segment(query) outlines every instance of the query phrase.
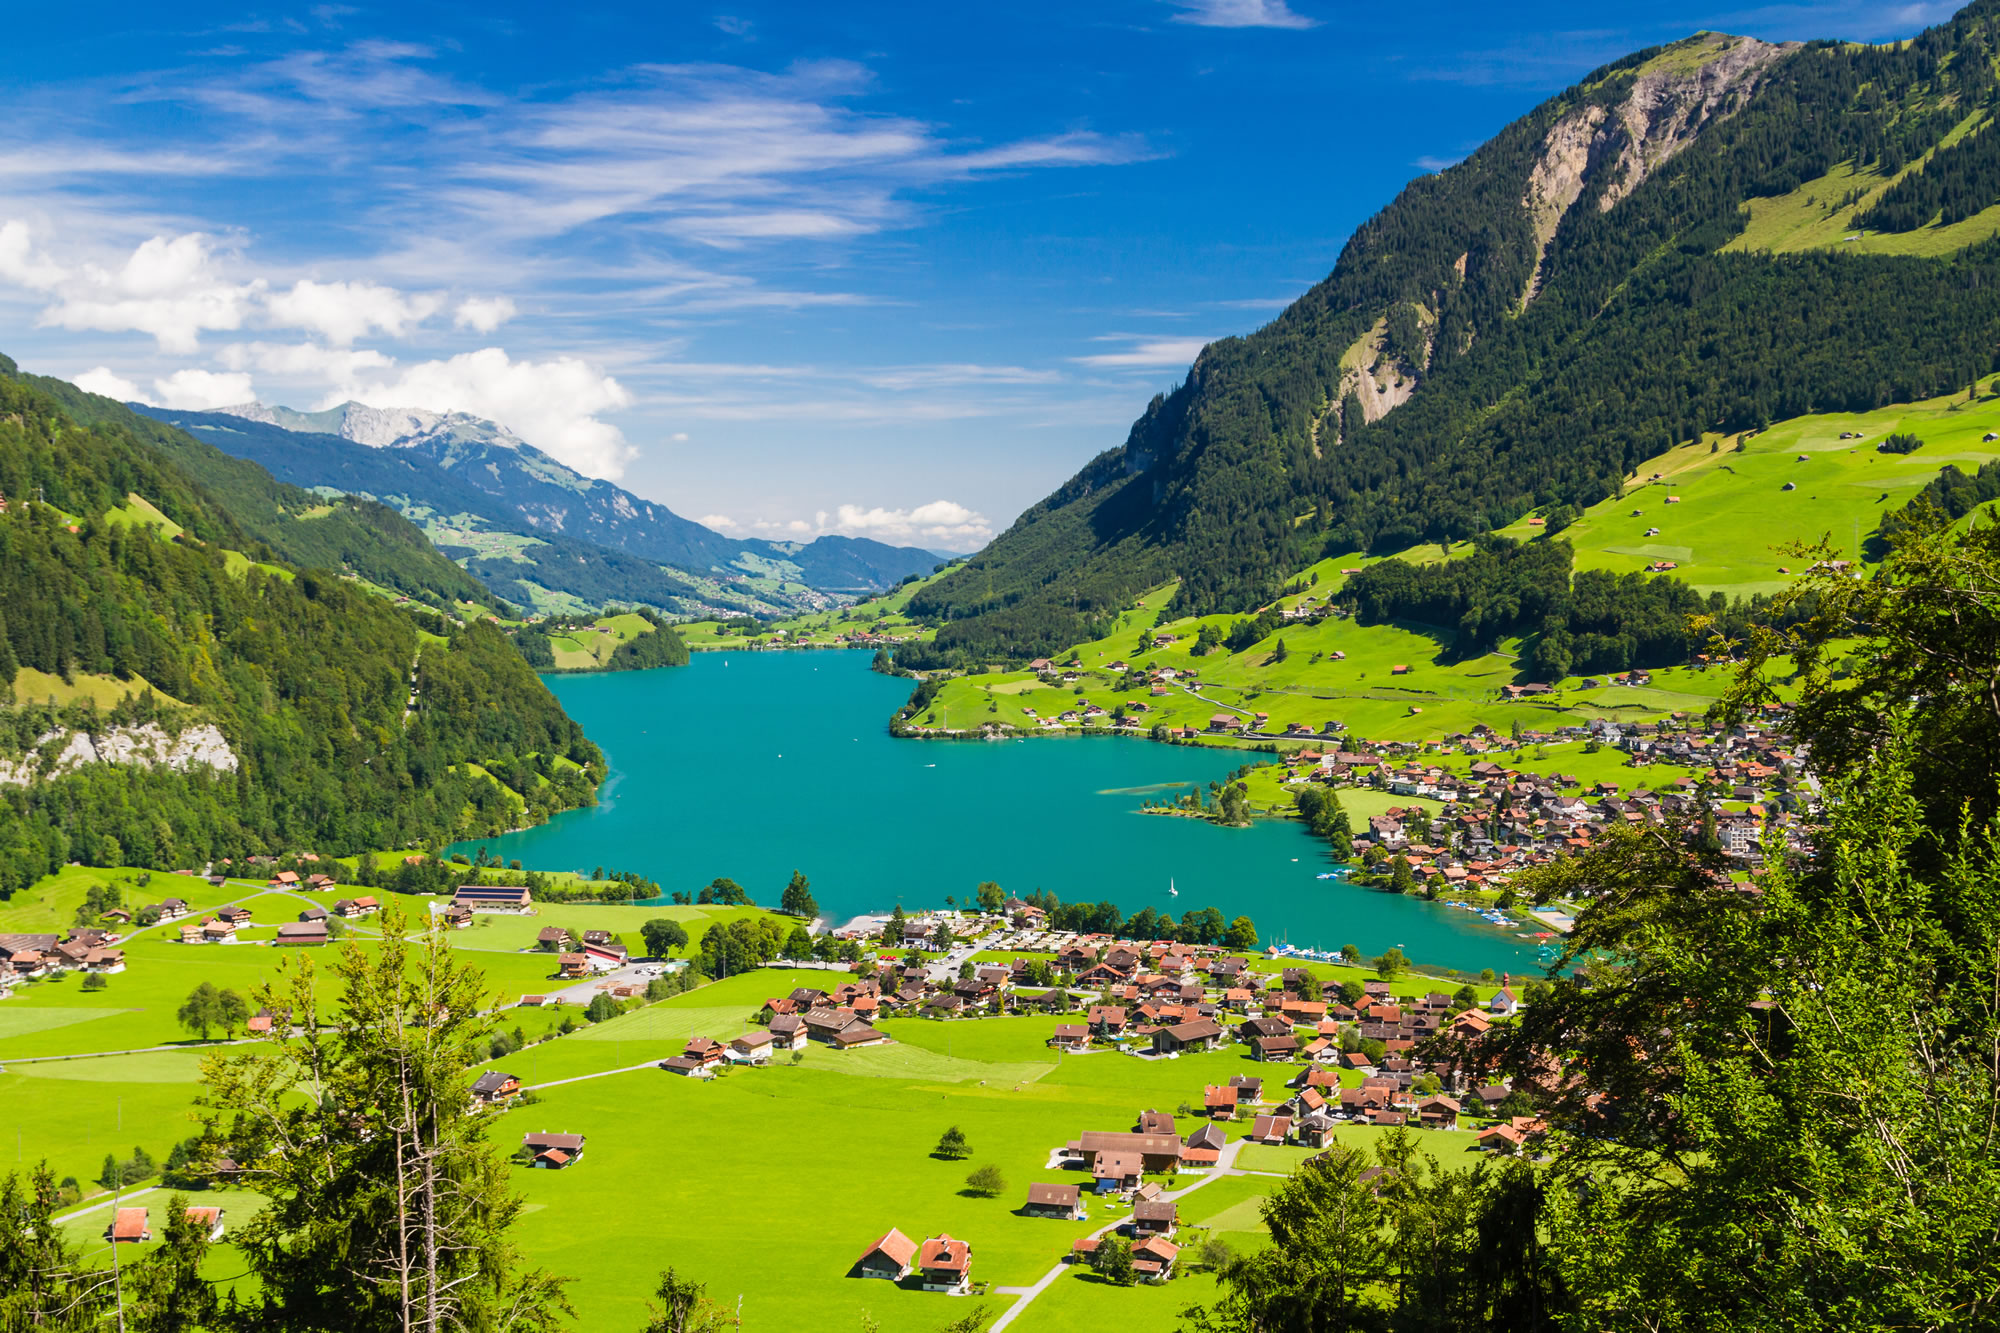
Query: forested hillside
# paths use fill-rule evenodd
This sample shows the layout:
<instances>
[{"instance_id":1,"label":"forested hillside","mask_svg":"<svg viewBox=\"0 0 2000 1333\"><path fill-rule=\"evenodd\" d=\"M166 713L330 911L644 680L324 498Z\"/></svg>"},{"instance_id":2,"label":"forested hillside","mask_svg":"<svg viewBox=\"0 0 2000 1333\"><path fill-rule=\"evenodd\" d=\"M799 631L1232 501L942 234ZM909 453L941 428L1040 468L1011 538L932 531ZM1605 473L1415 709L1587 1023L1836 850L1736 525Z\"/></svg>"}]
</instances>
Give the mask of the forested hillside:
<instances>
[{"instance_id":1,"label":"forested hillside","mask_svg":"<svg viewBox=\"0 0 2000 1333\"><path fill-rule=\"evenodd\" d=\"M268 556L296 565L341 570L416 600L447 608L462 603L501 608L485 586L436 551L422 533L393 510L369 500L342 497L330 500L276 479L262 467L232 457L182 431L54 378L22 374L12 360L0 355L0 376L12 377L49 398L65 416L86 424L101 424L152 447L180 473L199 484L241 532L244 552L258 558Z\"/></svg>"},{"instance_id":2,"label":"forested hillside","mask_svg":"<svg viewBox=\"0 0 2000 1333\"><path fill-rule=\"evenodd\" d=\"M591 800L602 759L496 627L404 610L333 571L243 561L240 550L269 556L203 478L182 469L196 441L171 451L138 436L112 412L79 421L64 402L19 379L0 378L0 662L0 759L0 896L69 861L174 867L258 851L310 849L334 854L493 831ZM140 734L150 725L170 739L214 727L228 754L185 766L73 761L75 739ZM77 686L95 679L124 697L101 712ZM284 487L258 516L286 535ZM518 784L512 793L467 765L476 763ZM141 500L155 519L124 519Z\"/></svg>"},{"instance_id":3,"label":"forested hillside","mask_svg":"<svg viewBox=\"0 0 2000 1333\"><path fill-rule=\"evenodd\" d=\"M1287 573L1329 553L1397 551L1421 541L1468 539L1543 506L1590 504L1614 494L1637 464L1675 444L1813 411L1859 410L1943 394L1995 369L2000 337L2000 242L1989 240L1949 256L1719 253L1745 229L1750 201L1782 196L1848 162L1897 179L1879 203L1877 226L1934 226L2000 200L2000 179L1986 169L1992 130L1938 145L1993 115L2000 0L1984 0L1907 44L1778 46L1709 34L1623 59L1523 117L1459 165L1419 180L1350 238L1331 275L1261 331L1206 347L1179 389L1154 399L1121 446L1102 455L975 558L912 602L915 614L946 620L936 652L971 657L1039 652L1088 638L1141 591L1178 577L1183 613L1245 608L1267 599Z\"/></svg>"}]
</instances>

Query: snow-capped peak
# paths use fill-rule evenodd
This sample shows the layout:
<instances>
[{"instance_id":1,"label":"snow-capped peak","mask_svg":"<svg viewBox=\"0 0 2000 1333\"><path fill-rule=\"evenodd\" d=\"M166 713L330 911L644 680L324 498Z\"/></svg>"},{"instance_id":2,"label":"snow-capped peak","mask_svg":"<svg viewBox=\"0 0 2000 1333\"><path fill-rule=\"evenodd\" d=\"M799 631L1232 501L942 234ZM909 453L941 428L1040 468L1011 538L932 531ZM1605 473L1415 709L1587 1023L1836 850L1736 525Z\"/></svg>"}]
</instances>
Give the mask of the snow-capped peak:
<instances>
[{"instance_id":1,"label":"snow-capped peak","mask_svg":"<svg viewBox=\"0 0 2000 1333\"><path fill-rule=\"evenodd\" d=\"M337 435L353 442L377 448L406 447L442 438L455 443L483 444L513 449L521 446L524 441L503 425L462 412L441 413L417 408L379 408L352 401L318 412L303 412L254 402L216 409L223 413L295 431Z\"/></svg>"}]
</instances>

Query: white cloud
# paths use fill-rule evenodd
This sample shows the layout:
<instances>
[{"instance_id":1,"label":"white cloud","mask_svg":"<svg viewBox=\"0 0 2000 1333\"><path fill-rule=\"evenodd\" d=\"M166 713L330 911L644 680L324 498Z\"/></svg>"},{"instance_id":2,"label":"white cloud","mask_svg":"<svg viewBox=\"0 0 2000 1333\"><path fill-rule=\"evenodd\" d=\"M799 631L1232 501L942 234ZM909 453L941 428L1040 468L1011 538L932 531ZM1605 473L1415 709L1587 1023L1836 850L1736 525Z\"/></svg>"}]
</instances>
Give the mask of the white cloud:
<instances>
[{"instance_id":1,"label":"white cloud","mask_svg":"<svg viewBox=\"0 0 2000 1333\"><path fill-rule=\"evenodd\" d=\"M222 348L217 359L231 371L250 368L279 377L322 379L336 386L353 384L364 371L388 368L394 364L391 358L374 349L330 348L315 344L273 344L258 342L246 344L232 344Z\"/></svg>"},{"instance_id":2,"label":"white cloud","mask_svg":"<svg viewBox=\"0 0 2000 1333\"><path fill-rule=\"evenodd\" d=\"M1174 21L1208 27L1305 29L1318 26L1319 21L1291 11L1284 0L1169 0L1180 12L1174 15Z\"/></svg>"},{"instance_id":3,"label":"white cloud","mask_svg":"<svg viewBox=\"0 0 2000 1333\"><path fill-rule=\"evenodd\" d=\"M1076 363L1096 368L1147 368L1184 367L1190 365L1211 339L1192 337L1143 340L1112 335L1100 341L1126 341L1133 343L1126 351L1070 358Z\"/></svg>"},{"instance_id":4,"label":"white cloud","mask_svg":"<svg viewBox=\"0 0 2000 1333\"><path fill-rule=\"evenodd\" d=\"M983 545L994 536L990 519L954 501L938 500L909 509L869 508L843 503L831 517L822 512L817 517L822 530L898 544L939 545L961 549Z\"/></svg>"},{"instance_id":5,"label":"white cloud","mask_svg":"<svg viewBox=\"0 0 2000 1333\"><path fill-rule=\"evenodd\" d=\"M670 439L676 443L684 443L688 441L690 437L687 432L676 432L671 435Z\"/></svg>"},{"instance_id":6,"label":"white cloud","mask_svg":"<svg viewBox=\"0 0 2000 1333\"><path fill-rule=\"evenodd\" d=\"M117 375L107 367L100 365L73 377L71 382L88 392L123 402L151 402L142 393L135 382Z\"/></svg>"},{"instance_id":7,"label":"white cloud","mask_svg":"<svg viewBox=\"0 0 2000 1333\"><path fill-rule=\"evenodd\" d=\"M427 294L408 296L394 289L369 281L321 283L302 278L288 292L273 292L266 303L272 321L279 326L297 328L322 335L331 342L344 346L376 330L398 338L436 313L442 301L436 296Z\"/></svg>"},{"instance_id":8,"label":"white cloud","mask_svg":"<svg viewBox=\"0 0 2000 1333\"><path fill-rule=\"evenodd\" d=\"M219 373L193 368L177 371L165 378L156 378L153 383L160 400L167 407L185 410L207 410L251 402L255 397L249 373Z\"/></svg>"},{"instance_id":9,"label":"white cloud","mask_svg":"<svg viewBox=\"0 0 2000 1333\"><path fill-rule=\"evenodd\" d=\"M737 16L723 15L714 18L714 26L726 35L748 39L754 27L753 21Z\"/></svg>"},{"instance_id":10,"label":"white cloud","mask_svg":"<svg viewBox=\"0 0 2000 1333\"><path fill-rule=\"evenodd\" d=\"M720 514L708 514L698 517L695 521L704 526L714 529L735 529L740 526L735 519L729 516Z\"/></svg>"},{"instance_id":11,"label":"white cloud","mask_svg":"<svg viewBox=\"0 0 2000 1333\"><path fill-rule=\"evenodd\" d=\"M466 299L459 304L454 315L454 326L483 334L489 334L516 316L517 310L514 302L506 296L488 298L478 297Z\"/></svg>"},{"instance_id":12,"label":"white cloud","mask_svg":"<svg viewBox=\"0 0 2000 1333\"><path fill-rule=\"evenodd\" d=\"M587 475L616 480L635 453L617 427L598 418L600 413L631 406L633 396L616 380L579 359L564 356L542 361L512 360L504 350L494 347L406 367L392 379L356 383L342 394L375 407L414 407L443 412L462 411L504 423L531 444Z\"/></svg>"},{"instance_id":13,"label":"white cloud","mask_svg":"<svg viewBox=\"0 0 2000 1333\"><path fill-rule=\"evenodd\" d=\"M27 224L14 219L0 226L0 279L51 297L39 323L75 331L140 332L153 336L162 352L185 355L197 350L202 331L239 329L244 322L263 283L234 283L223 277L213 259L211 237L193 232L173 237L155 236L140 244L114 268L95 262L63 262L36 247Z\"/></svg>"}]
</instances>

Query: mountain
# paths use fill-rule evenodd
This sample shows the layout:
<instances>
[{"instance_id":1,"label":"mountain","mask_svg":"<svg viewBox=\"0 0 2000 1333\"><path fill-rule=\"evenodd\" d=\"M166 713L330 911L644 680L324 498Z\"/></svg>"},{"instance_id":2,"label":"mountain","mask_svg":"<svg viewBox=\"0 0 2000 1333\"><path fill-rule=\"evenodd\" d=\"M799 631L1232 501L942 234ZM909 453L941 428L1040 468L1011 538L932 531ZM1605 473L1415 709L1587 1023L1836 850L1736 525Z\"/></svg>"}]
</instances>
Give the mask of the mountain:
<instances>
[{"instance_id":1,"label":"mountain","mask_svg":"<svg viewBox=\"0 0 2000 1333\"><path fill-rule=\"evenodd\" d=\"M367 559L406 554L407 564L371 570L368 579L421 578L431 562L486 596L396 515L376 505L329 504L114 403L13 373L0 376L0 700L0 898L69 861L168 868L257 852L314 850L333 854L435 843L519 826L592 800L603 759L497 627L478 617L462 624L377 594L340 566L291 564L287 553L339 548L346 531ZM301 495L320 512L298 512Z\"/></svg>"},{"instance_id":2,"label":"mountain","mask_svg":"<svg viewBox=\"0 0 2000 1333\"><path fill-rule=\"evenodd\" d=\"M932 552L830 536L803 544L731 539L605 481L587 478L524 442L505 427L466 414L373 408L355 402L312 414L252 403L209 414L141 408L297 484L380 498L423 525L436 541L495 587L529 605L570 611L611 601L641 602L684 613L817 609L830 595L877 591L937 566ZM547 592L562 594L578 604L552 608ZM478 532L527 540L477 541Z\"/></svg>"},{"instance_id":3,"label":"mountain","mask_svg":"<svg viewBox=\"0 0 2000 1333\"><path fill-rule=\"evenodd\" d=\"M55 404L58 411L81 425L123 434L161 453L180 472L201 485L230 520L246 555L343 572L387 590L451 613L460 607L504 610L486 586L434 549L423 533L392 509L368 499L328 498L277 480L263 468L241 460L114 401L87 393L64 381L21 373L13 360L0 355L0 376L27 386Z\"/></svg>"},{"instance_id":4,"label":"mountain","mask_svg":"<svg viewBox=\"0 0 2000 1333\"><path fill-rule=\"evenodd\" d=\"M1905 44L1774 44L1710 33L1621 59L1528 113L1456 166L1415 181L1349 239L1330 275L1263 329L1205 347L1179 388L1154 398L1121 445L1101 455L969 562L912 599L910 613L944 621L935 655L945 659L1040 653L1090 638L1139 593L1179 578L1176 612L1246 609L1266 601L1288 574L1324 556L1463 540L1539 510L1586 506L1617 494L1637 466L1671 446L1814 411L1861 410L1948 393L1995 369L2000 329L2000 128L1993 127L2000 0L1984 0Z\"/></svg>"}]
</instances>

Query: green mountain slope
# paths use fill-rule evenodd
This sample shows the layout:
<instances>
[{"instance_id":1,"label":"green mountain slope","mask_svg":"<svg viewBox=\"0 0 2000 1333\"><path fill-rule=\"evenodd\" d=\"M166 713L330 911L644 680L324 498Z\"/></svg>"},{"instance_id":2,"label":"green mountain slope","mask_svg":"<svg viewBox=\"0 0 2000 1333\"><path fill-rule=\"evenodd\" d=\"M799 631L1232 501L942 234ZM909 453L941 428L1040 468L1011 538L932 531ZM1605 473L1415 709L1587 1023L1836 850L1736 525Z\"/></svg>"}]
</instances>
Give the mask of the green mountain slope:
<instances>
[{"instance_id":1,"label":"green mountain slope","mask_svg":"<svg viewBox=\"0 0 2000 1333\"><path fill-rule=\"evenodd\" d=\"M188 444L143 438L109 412L81 421L62 400L20 379L0 379L0 687L0 836L0 897L69 861L173 867L264 850L347 852L490 832L591 800L602 758L496 627L405 610L332 571L243 560L242 549L265 553L206 478L183 470ZM292 549L308 549L314 521L292 512L286 487L252 515Z\"/></svg>"},{"instance_id":2,"label":"green mountain slope","mask_svg":"<svg viewBox=\"0 0 2000 1333\"><path fill-rule=\"evenodd\" d=\"M1951 217L1973 218L1987 185L1982 159L1934 151L1994 98L2000 0L1981 0L1948 23L1896 47L1782 46L1709 34L1615 63L1526 115L1455 168L1419 180L1351 237L1331 276L1261 331L1206 347L1180 388L1153 401L1121 447L1102 455L970 562L913 602L913 612L944 621L936 653L964 658L1037 652L1089 638L1143 590L1180 579L1179 612L1243 609L1268 599L1287 575L1333 552L1392 552L1420 542L1464 539L1555 504L1589 506L1614 495L1639 464L1682 442L1812 412L1862 410L1944 394L1994 369L2000 338L2000 241L1943 255L1733 251L1760 201L1780 199L1844 165L1891 177L1915 164L1952 175Z\"/></svg>"},{"instance_id":3,"label":"green mountain slope","mask_svg":"<svg viewBox=\"0 0 2000 1333\"><path fill-rule=\"evenodd\" d=\"M449 611L461 604L505 610L481 582L438 552L421 531L389 507L370 500L343 496L330 499L273 478L263 467L231 456L181 430L60 380L21 373L13 361L0 355L0 376L10 377L46 396L69 418L84 425L101 426L152 447L183 474L197 483L243 534L245 552L256 558L345 572L390 591Z\"/></svg>"}]
</instances>

